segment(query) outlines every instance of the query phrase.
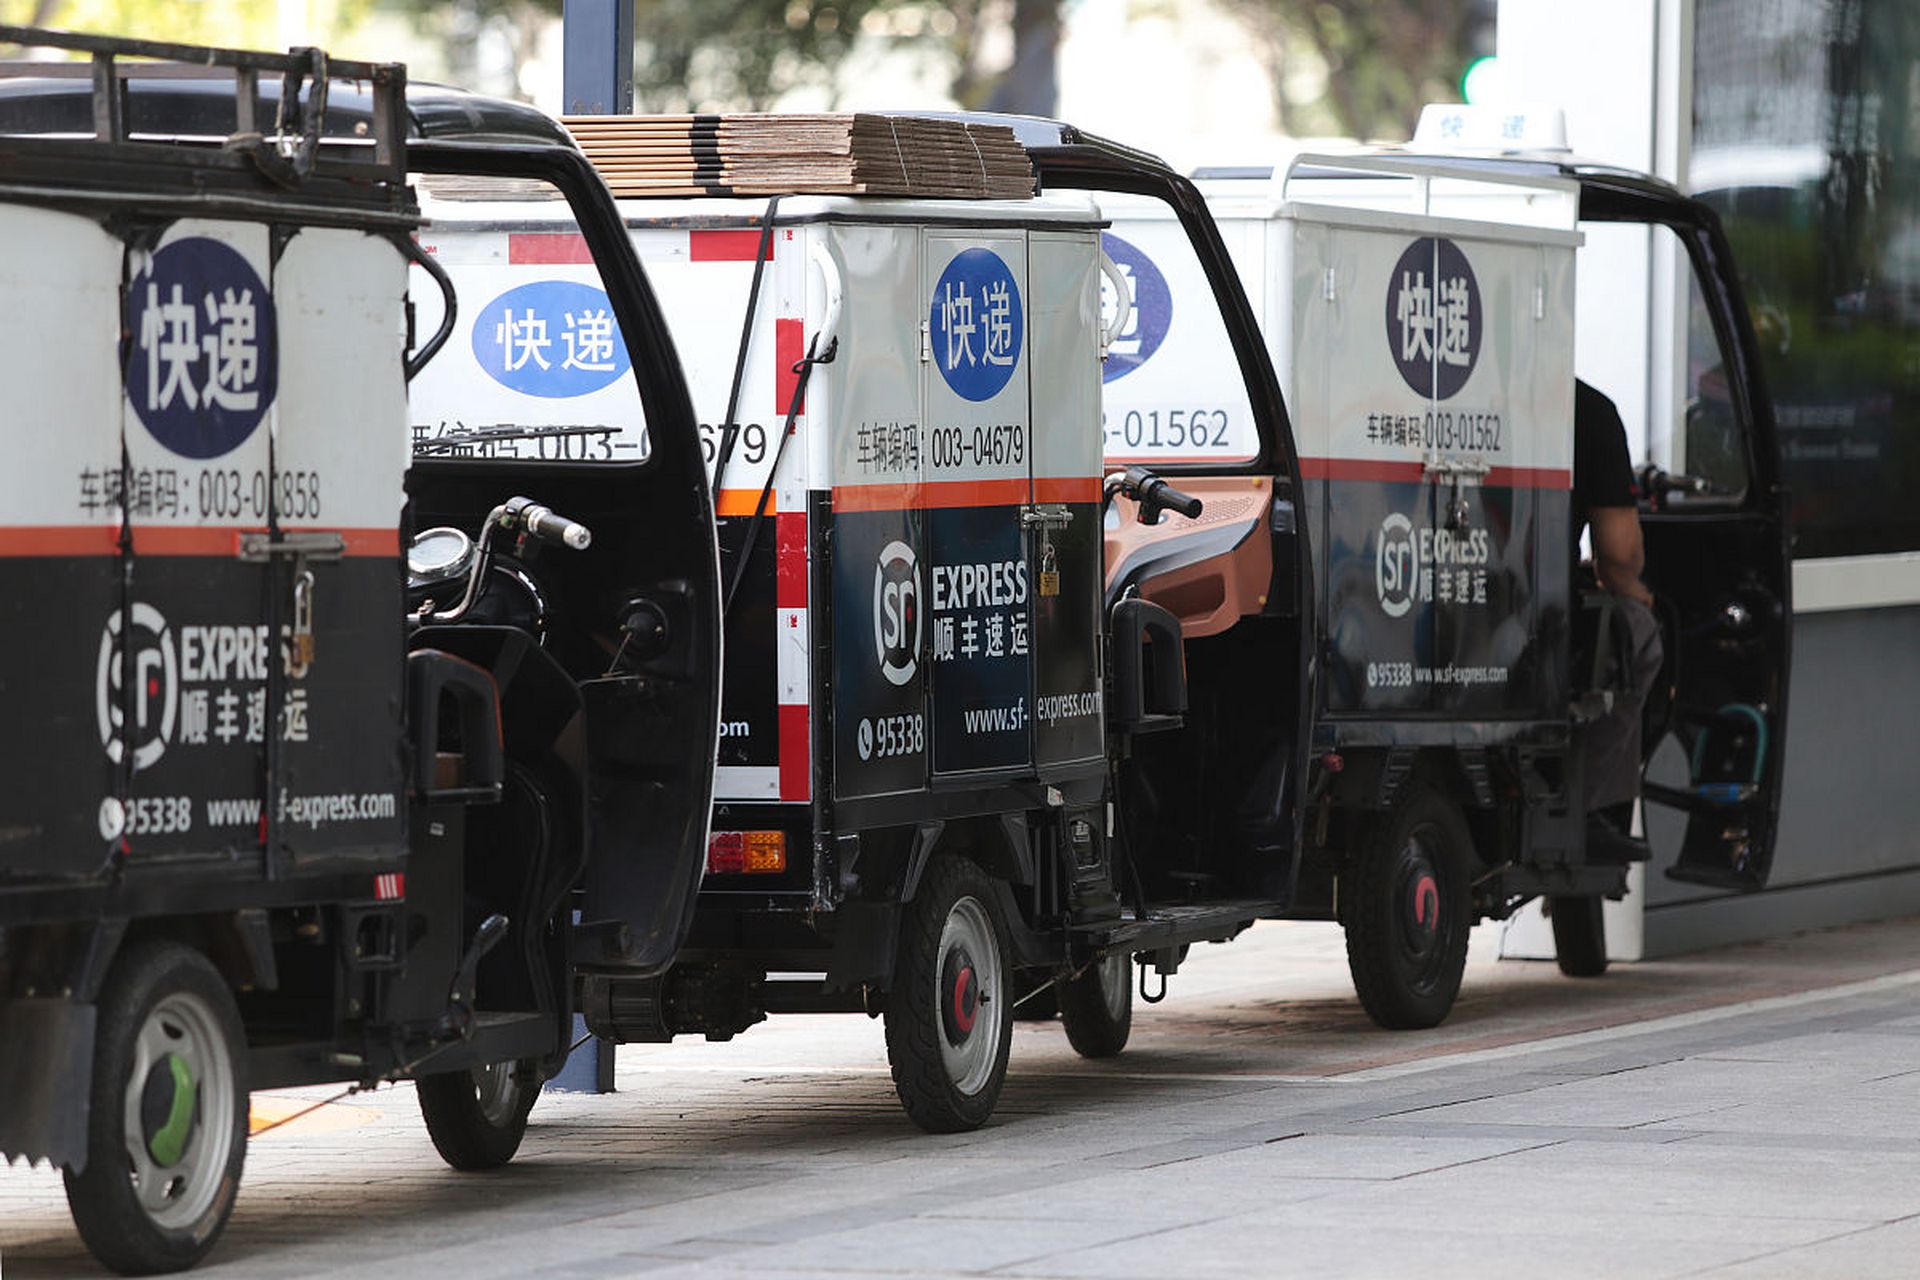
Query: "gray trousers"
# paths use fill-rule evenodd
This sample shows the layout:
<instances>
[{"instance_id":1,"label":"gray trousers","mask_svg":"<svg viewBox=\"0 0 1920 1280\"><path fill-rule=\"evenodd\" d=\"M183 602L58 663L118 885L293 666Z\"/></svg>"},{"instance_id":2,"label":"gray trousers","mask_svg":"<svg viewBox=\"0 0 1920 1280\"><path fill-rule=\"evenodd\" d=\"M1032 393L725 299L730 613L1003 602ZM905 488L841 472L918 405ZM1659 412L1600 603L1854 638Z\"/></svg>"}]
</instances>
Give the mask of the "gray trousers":
<instances>
[{"instance_id":1,"label":"gray trousers","mask_svg":"<svg viewBox=\"0 0 1920 1280\"><path fill-rule=\"evenodd\" d=\"M1616 610L1626 619L1632 637L1628 652L1619 655L1628 687L1617 693L1611 710L1585 727L1584 744L1586 808L1590 811L1633 801L1639 794L1641 767L1641 725L1643 706L1662 666L1663 646L1658 623L1649 607L1628 597L1615 597Z\"/></svg>"}]
</instances>

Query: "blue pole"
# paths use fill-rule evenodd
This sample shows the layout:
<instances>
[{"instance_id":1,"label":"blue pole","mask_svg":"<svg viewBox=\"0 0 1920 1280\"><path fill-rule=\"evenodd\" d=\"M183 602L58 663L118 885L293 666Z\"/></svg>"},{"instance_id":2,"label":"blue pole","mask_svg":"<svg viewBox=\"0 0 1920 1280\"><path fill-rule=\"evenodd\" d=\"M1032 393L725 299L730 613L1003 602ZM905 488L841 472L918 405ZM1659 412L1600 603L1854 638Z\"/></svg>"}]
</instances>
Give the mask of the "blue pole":
<instances>
[{"instance_id":1,"label":"blue pole","mask_svg":"<svg viewBox=\"0 0 1920 1280\"><path fill-rule=\"evenodd\" d=\"M615 1092L614 1062L615 1050L612 1041L597 1037L588 1038L586 1019L577 1011L573 1017L573 1027L569 1043L580 1042L579 1047L571 1052L558 1074L543 1084L543 1092L573 1092L607 1094ZM577 911L573 913L573 924L578 924L580 915Z\"/></svg>"},{"instance_id":2,"label":"blue pole","mask_svg":"<svg viewBox=\"0 0 1920 1280\"><path fill-rule=\"evenodd\" d=\"M615 1092L614 1077L614 1045L609 1041L596 1037L589 1039L571 1054L559 1073L542 1087L545 1091L607 1094ZM574 1018L573 1039L578 1040L587 1034L585 1018L577 1013Z\"/></svg>"},{"instance_id":3,"label":"blue pole","mask_svg":"<svg viewBox=\"0 0 1920 1280\"><path fill-rule=\"evenodd\" d=\"M634 0L563 0L563 93L566 115L624 115L633 112Z\"/></svg>"},{"instance_id":4,"label":"blue pole","mask_svg":"<svg viewBox=\"0 0 1920 1280\"><path fill-rule=\"evenodd\" d=\"M563 87L565 115L625 115L633 110L634 0L563 0ZM571 1054L559 1074L544 1087L550 1091L614 1093L614 1047L610 1041L592 1037ZM586 1034L585 1019L576 1013L573 1034L576 1041Z\"/></svg>"}]
</instances>

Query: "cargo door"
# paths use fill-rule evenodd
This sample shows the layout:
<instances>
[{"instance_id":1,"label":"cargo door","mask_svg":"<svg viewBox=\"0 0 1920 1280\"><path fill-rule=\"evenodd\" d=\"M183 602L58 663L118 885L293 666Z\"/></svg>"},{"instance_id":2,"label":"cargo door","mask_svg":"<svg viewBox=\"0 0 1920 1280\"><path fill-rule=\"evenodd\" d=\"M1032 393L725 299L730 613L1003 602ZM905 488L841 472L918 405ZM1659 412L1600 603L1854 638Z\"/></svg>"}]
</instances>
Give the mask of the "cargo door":
<instances>
[{"instance_id":1,"label":"cargo door","mask_svg":"<svg viewBox=\"0 0 1920 1280\"><path fill-rule=\"evenodd\" d=\"M1025 774L1032 766L1033 662L1032 579L1022 512L1033 500L1027 346L1029 324L1026 243L1022 232L928 233L922 257L923 383L927 448L922 495L929 553L932 765L936 776Z\"/></svg>"},{"instance_id":2,"label":"cargo door","mask_svg":"<svg viewBox=\"0 0 1920 1280\"><path fill-rule=\"evenodd\" d=\"M199 854L235 859L257 858L266 844L270 769L286 727L269 697L269 677L279 661L277 625L288 584L270 557L247 553L248 539L264 536L273 516L273 419L279 390L281 356L269 228L256 224L180 219L126 253L122 504L133 550L128 596L101 636L98 686L112 734L106 750L125 778L125 847L132 862Z\"/></svg>"},{"instance_id":3,"label":"cargo door","mask_svg":"<svg viewBox=\"0 0 1920 1280\"><path fill-rule=\"evenodd\" d=\"M405 663L398 533L410 450L402 342L408 267L399 249L385 238L347 230L305 228L284 242L274 269L273 299L280 346L271 496L277 533L267 546L268 606L280 642L269 665L270 721L278 747L278 779L273 799L275 852L304 867L318 859L387 858L403 846L404 730L397 692Z\"/></svg>"},{"instance_id":4,"label":"cargo door","mask_svg":"<svg viewBox=\"0 0 1920 1280\"><path fill-rule=\"evenodd\" d=\"M920 505L926 458L923 406L924 298L918 228L853 223L823 228L843 282L839 356L813 385L843 411L822 418L831 424L831 664L834 793L839 800L922 790L928 781L929 588L926 516Z\"/></svg>"},{"instance_id":5,"label":"cargo door","mask_svg":"<svg viewBox=\"0 0 1920 1280\"><path fill-rule=\"evenodd\" d=\"M1558 720L1565 712L1557 648L1541 644L1543 611L1557 611L1566 594L1565 526L1571 462L1570 439L1574 323L1573 246L1567 233L1539 232L1558 242L1429 237L1412 253L1430 266L1431 299L1419 298L1407 311L1432 315L1432 404L1418 431L1422 462L1434 506L1431 543L1421 547L1422 578L1430 578L1434 620L1433 709L1461 720Z\"/></svg>"},{"instance_id":6,"label":"cargo door","mask_svg":"<svg viewBox=\"0 0 1920 1280\"><path fill-rule=\"evenodd\" d=\"M1099 618L1102 595L1100 360L1101 311L1099 245L1094 234L1035 231L1029 233L1031 347L1035 366L1047 372L1031 385L1031 503L1023 510L1033 658L1034 762L1042 778L1104 757Z\"/></svg>"},{"instance_id":7,"label":"cargo door","mask_svg":"<svg viewBox=\"0 0 1920 1280\"><path fill-rule=\"evenodd\" d=\"M1642 468L1641 519L1647 559L1644 579L1653 592L1666 652L1662 677L1646 708L1646 827L1656 863L1675 879L1741 891L1766 884L1776 836L1784 755L1791 633L1790 556L1778 440L1771 404L1759 380L1757 348L1719 224L1692 202L1674 202L1674 249L1687 300L1680 393L1672 427L1672 468Z\"/></svg>"},{"instance_id":8,"label":"cargo door","mask_svg":"<svg viewBox=\"0 0 1920 1280\"><path fill-rule=\"evenodd\" d=\"M1436 380L1433 237L1335 226L1319 229L1324 258L1302 251L1295 258L1296 364L1323 367L1325 423L1305 431L1301 467L1324 552L1322 583L1328 647L1324 698L1328 711L1377 717L1424 713L1434 707L1434 671L1439 659L1434 552L1441 520L1425 442Z\"/></svg>"}]
</instances>

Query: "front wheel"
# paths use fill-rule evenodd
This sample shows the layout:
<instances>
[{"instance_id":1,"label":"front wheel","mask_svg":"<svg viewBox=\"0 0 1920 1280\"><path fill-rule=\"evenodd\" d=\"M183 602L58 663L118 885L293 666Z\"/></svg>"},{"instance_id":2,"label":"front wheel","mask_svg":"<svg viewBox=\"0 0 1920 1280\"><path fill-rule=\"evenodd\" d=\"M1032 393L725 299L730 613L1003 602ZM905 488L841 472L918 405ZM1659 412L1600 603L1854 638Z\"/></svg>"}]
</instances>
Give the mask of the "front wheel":
<instances>
[{"instance_id":1,"label":"front wheel","mask_svg":"<svg viewBox=\"0 0 1920 1280\"><path fill-rule=\"evenodd\" d=\"M481 1171L501 1167L510 1161L520 1145L541 1084L536 1063L530 1059L424 1076L417 1081L418 1102L431 1140L443 1159L457 1171Z\"/></svg>"},{"instance_id":2,"label":"front wheel","mask_svg":"<svg viewBox=\"0 0 1920 1280\"><path fill-rule=\"evenodd\" d=\"M1070 1044L1080 1056L1095 1059L1115 1056L1123 1050L1130 1036L1134 972L1130 953L1123 951L1111 953L1060 987L1059 999L1062 1022Z\"/></svg>"},{"instance_id":3,"label":"front wheel","mask_svg":"<svg viewBox=\"0 0 1920 1280\"><path fill-rule=\"evenodd\" d=\"M115 961L99 1000L84 1172L64 1174L70 1209L82 1239L100 1261L123 1274L150 1274L184 1269L198 1262L213 1246L232 1212L244 1162L249 1118L243 1030L226 982L203 955L177 942L133 944Z\"/></svg>"},{"instance_id":4,"label":"front wheel","mask_svg":"<svg viewBox=\"0 0 1920 1280\"><path fill-rule=\"evenodd\" d=\"M914 1124L931 1133L961 1132L977 1128L991 1115L1005 1079L1012 1035L1011 986L1005 960L1009 946L991 881L979 867L961 856L939 856L927 871L902 920L894 980L885 1004L885 1034L892 1074L901 1103Z\"/></svg>"},{"instance_id":5,"label":"front wheel","mask_svg":"<svg viewBox=\"0 0 1920 1280\"><path fill-rule=\"evenodd\" d=\"M1604 927L1603 898L1597 895L1570 897L1553 897L1548 903L1558 967L1565 976L1584 978L1603 975L1608 965Z\"/></svg>"},{"instance_id":6,"label":"front wheel","mask_svg":"<svg viewBox=\"0 0 1920 1280\"><path fill-rule=\"evenodd\" d=\"M1440 1024L1450 1011L1462 980L1471 918L1470 841L1457 808L1442 795L1418 787L1400 805L1362 830L1343 889L1346 941L1350 972L1363 1007L1378 1025L1390 1029L1424 1029Z\"/></svg>"}]
</instances>

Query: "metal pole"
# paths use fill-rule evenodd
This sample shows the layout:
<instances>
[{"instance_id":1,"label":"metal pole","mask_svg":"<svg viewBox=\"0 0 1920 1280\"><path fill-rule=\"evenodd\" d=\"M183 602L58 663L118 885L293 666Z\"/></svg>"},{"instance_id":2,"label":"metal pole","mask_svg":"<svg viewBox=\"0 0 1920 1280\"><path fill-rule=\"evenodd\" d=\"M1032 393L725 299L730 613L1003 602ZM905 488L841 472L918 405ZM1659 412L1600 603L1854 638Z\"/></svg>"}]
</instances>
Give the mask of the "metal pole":
<instances>
[{"instance_id":1,"label":"metal pole","mask_svg":"<svg viewBox=\"0 0 1920 1280\"><path fill-rule=\"evenodd\" d=\"M563 93L566 115L630 115L633 107L634 0L563 0Z\"/></svg>"}]
</instances>

